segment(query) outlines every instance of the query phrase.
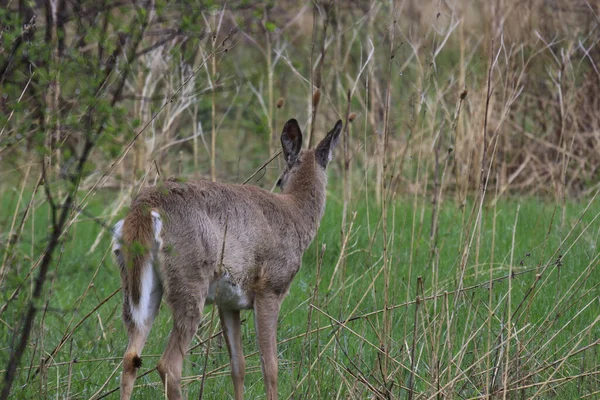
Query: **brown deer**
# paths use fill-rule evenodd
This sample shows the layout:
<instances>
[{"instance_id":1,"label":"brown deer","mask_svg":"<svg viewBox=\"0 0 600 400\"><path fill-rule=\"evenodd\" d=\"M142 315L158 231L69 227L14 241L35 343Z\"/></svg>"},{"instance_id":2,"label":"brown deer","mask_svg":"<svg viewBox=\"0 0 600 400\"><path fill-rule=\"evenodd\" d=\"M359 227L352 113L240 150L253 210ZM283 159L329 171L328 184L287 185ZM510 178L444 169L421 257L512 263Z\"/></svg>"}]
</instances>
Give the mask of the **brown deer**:
<instances>
[{"instance_id":1,"label":"brown deer","mask_svg":"<svg viewBox=\"0 0 600 400\"><path fill-rule=\"evenodd\" d=\"M157 186L143 189L133 202L125 219L118 222L114 228L113 251L119 264L123 288L123 319L130 339L124 356L121 383L121 399L130 399L137 372L141 365L141 353L158 310L163 293L173 315L173 325L167 346L157 366L169 400L181 399L182 364L190 342L198 327L205 304L216 304L230 357L231 372L236 400L243 399L245 366L241 337L240 310L253 309L263 377L268 399L277 399L277 373L278 367L276 338L277 322L280 306L300 265L303 254L316 234L325 206L327 176L325 170L340 136L342 121L338 122L315 149L301 151L302 134L296 119L291 119L284 125L281 141L286 166L278 183L283 192L275 194L256 187L203 181L168 180Z\"/></svg>"}]
</instances>

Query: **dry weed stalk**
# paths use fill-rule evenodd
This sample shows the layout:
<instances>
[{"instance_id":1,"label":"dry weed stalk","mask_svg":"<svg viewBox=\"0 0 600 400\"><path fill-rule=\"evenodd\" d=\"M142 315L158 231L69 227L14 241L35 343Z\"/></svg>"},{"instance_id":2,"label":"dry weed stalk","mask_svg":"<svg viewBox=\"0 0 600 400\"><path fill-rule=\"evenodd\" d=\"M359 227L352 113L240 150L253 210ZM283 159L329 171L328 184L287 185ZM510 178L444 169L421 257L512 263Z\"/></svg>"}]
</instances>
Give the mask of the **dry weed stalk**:
<instances>
[{"instance_id":1,"label":"dry weed stalk","mask_svg":"<svg viewBox=\"0 0 600 400\"><path fill-rule=\"evenodd\" d=\"M327 257L315 247L316 278L301 293L308 303L306 325L297 322L303 307L289 311L280 320L290 334L280 338L292 377L286 397L333 394L339 398L440 398L459 395L476 398L548 397L575 393L584 399L598 396L597 319L588 316L595 306L599 255L585 253L597 243L598 215L593 203L598 201L599 120L597 5L582 0L567 4L546 0L461 3L457 2L346 2L327 1L299 5L292 16L280 7L256 9L257 30L248 22L241 31L249 44L235 54L240 60L259 59L259 63L232 70L221 38L229 25L249 13L233 9L203 15L218 37L200 45L191 62L177 57L182 37L144 37L145 48L128 78L103 83L140 95L125 103L142 125L114 159L106 161L101 153L90 154L101 168L83 177L81 197L76 197L55 243L68 243L68 229L78 235L90 222L85 210L94 194L118 186L108 182L120 167L119 197L100 211L101 219L112 220L136 189L180 169L188 173L186 158L194 157L194 174L237 176L242 167L226 162L225 150L240 137L241 146L272 143L280 115L297 112L314 130L319 112L328 109L346 118L340 191L331 190L328 204L341 209L341 224L332 237L325 226L319 244L328 243ZM100 295L99 284L104 258L96 252L107 234L100 232L84 247L88 255L99 257L69 308L73 312L56 336L42 328L54 318L53 301L41 299L23 364L11 373L29 374L27 389L40 396L80 393L80 373L96 368L106 372L90 392L97 399L112 394L113 356L80 358L76 339L90 331L100 344L110 343L116 305L110 292ZM36 277L49 263L36 245L45 238L38 228L48 222L39 188L50 194L57 210L69 191L52 181L65 163L65 119L54 121L47 114L42 119L50 134L45 140L54 151L44 163L22 162L3 233L0 286L9 290L0 309L3 324L10 332L19 326L9 316L22 300L36 292ZM524 205L507 223L505 203L515 194L541 194L557 199L552 217L530 228ZM25 78L19 102L41 97L52 114L61 114L61 97L68 88L52 83L44 96L32 92L38 73ZM24 115L10 111L0 131L0 155L7 158L16 150L11 141ZM522 229L542 229L544 238L529 255L519 254ZM206 380L206 392L214 380L227 374L227 365L217 364L183 381ZM215 355L217 331L194 345L191 355L202 362L208 351ZM252 179L263 174L277 153L264 151L250 170ZM65 268L64 260L44 292L53 298ZM569 217L572 193L587 199L579 215ZM54 57L59 57L59 19L51 21ZM264 126L269 138L251 136L256 127ZM6 274L15 270L21 281L11 286ZM539 314L548 293L555 293L553 302ZM328 278L327 293L318 293L320 280ZM274 32L265 29L267 21L276 24ZM2 82L9 78L2 62ZM256 353L250 353L249 363L256 362Z\"/></svg>"}]
</instances>

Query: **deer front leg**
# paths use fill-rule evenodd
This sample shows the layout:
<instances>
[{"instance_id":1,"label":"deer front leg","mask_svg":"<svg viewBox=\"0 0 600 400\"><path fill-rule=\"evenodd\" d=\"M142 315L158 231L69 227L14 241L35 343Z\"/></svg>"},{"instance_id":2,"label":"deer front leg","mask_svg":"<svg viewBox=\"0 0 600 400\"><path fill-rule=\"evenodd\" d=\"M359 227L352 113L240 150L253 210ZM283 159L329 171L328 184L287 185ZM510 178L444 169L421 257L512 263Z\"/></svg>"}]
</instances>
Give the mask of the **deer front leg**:
<instances>
[{"instance_id":1,"label":"deer front leg","mask_svg":"<svg viewBox=\"0 0 600 400\"><path fill-rule=\"evenodd\" d=\"M230 310L219 307L219 314L222 328L225 338L230 357L230 362L231 374L234 386L235 400L243 400L245 369L245 361L242 344L241 333L240 310Z\"/></svg>"},{"instance_id":2,"label":"deer front leg","mask_svg":"<svg viewBox=\"0 0 600 400\"><path fill-rule=\"evenodd\" d=\"M259 348L263 378L267 396L267 400L276 400L278 396L277 387L278 375L278 362L276 337L277 329L277 322L281 301L279 297L274 295L257 295L254 301L254 313L256 333Z\"/></svg>"}]
</instances>

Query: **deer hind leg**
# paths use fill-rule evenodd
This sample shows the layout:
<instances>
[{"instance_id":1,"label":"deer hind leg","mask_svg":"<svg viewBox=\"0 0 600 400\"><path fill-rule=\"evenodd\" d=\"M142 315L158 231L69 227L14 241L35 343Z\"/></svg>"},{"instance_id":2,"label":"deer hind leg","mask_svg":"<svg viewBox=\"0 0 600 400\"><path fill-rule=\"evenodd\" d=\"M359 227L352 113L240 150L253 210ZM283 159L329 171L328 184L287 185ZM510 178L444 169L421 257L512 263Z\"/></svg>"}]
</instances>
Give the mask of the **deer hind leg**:
<instances>
[{"instance_id":1,"label":"deer hind leg","mask_svg":"<svg viewBox=\"0 0 600 400\"><path fill-rule=\"evenodd\" d=\"M230 357L230 362L231 374L234 386L235 400L243 400L245 369L245 361L242 344L241 333L240 310L230 310L219 307L219 314L222 328Z\"/></svg>"},{"instance_id":2,"label":"deer hind leg","mask_svg":"<svg viewBox=\"0 0 600 400\"><path fill-rule=\"evenodd\" d=\"M155 318L158 313L162 295L162 286L151 262L144 270L142 276L141 298L138 304L132 304L127 285L127 271L120 246L120 236L122 225L122 220L115 227L115 239L113 243L113 251L120 269L123 286L123 319L128 335L128 346L123 358L123 369L121 378L120 393L121 399L127 400L131 397L137 373L142 363L140 357Z\"/></svg>"},{"instance_id":3,"label":"deer hind leg","mask_svg":"<svg viewBox=\"0 0 600 400\"><path fill-rule=\"evenodd\" d=\"M130 305L128 301L124 301L124 319L128 334L128 346L123 358L123 369L121 383L121 399L129 399L133 390L134 383L138 371L141 366L142 362L140 357L155 318L158 313L162 294L162 289L159 283L152 289L148 302L138 304L138 313L140 307L146 307L145 318L141 323L132 318L130 309L135 310L135 307L131 307L126 311L125 307Z\"/></svg>"},{"instance_id":4,"label":"deer hind leg","mask_svg":"<svg viewBox=\"0 0 600 400\"><path fill-rule=\"evenodd\" d=\"M181 385L183 362L190 343L197 329L201 319L201 313L208 290L208 284L199 288L189 288L177 291L177 298L166 299L171 307L173 316L173 325L166 348L158 364L157 368L165 387L165 391L169 400L178 400L182 398ZM186 292L186 296L181 294Z\"/></svg>"},{"instance_id":5,"label":"deer hind leg","mask_svg":"<svg viewBox=\"0 0 600 400\"><path fill-rule=\"evenodd\" d=\"M130 399L133 389L137 373L142 364L141 355L156 313L154 313L147 321L146 325L139 327L133 323L127 324L129 341L127 349L123 357L123 369L121 379L121 399ZM158 306L156 310L158 312Z\"/></svg>"},{"instance_id":6,"label":"deer hind leg","mask_svg":"<svg viewBox=\"0 0 600 400\"><path fill-rule=\"evenodd\" d=\"M281 301L278 296L263 295L257 296L254 301L254 313L256 333L259 348L262 372L267 396L267 400L276 400L278 396L277 388L278 376L278 363L276 338L277 328L277 322Z\"/></svg>"}]
</instances>

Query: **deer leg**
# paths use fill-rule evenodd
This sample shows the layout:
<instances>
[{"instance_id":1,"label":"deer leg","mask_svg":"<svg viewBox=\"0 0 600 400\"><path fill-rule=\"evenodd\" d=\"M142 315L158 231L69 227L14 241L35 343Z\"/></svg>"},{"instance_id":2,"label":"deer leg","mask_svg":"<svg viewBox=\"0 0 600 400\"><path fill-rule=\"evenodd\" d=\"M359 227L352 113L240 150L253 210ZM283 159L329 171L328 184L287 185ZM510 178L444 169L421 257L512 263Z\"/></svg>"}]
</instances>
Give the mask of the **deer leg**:
<instances>
[{"instance_id":1,"label":"deer leg","mask_svg":"<svg viewBox=\"0 0 600 400\"><path fill-rule=\"evenodd\" d=\"M146 302L142 302L134 307L130 307L130 301L125 293L123 308L123 315L128 334L128 346L123 358L123 369L121 378L120 393L121 399L127 400L131 397L137 373L142 363L140 356L145 345L149 333L155 318L158 313L162 294L162 288L159 284L155 284ZM145 318L140 321L134 321L132 317L132 311L135 307L139 313L141 308L145 309Z\"/></svg>"},{"instance_id":2,"label":"deer leg","mask_svg":"<svg viewBox=\"0 0 600 400\"><path fill-rule=\"evenodd\" d=\"M204 290L196 291L204 294L200 298L193 296L184 296L169 302L172 309L173 317L173 325L166 348L158 364L157 368L163 382L168 400L182 400L181 383L182 371L184 358L190 343L197 329L201 319L201 311L204 305L205 298L208 288L207 286ZM189 293L195 293L190 290Z\"/></svg>"},{"instance_id":3,"label":"deer leg","mask_svg":"<svg viewBox=\"0 0 600 400\"><path fill-rule=\"evenodd\" d=\"M140 355L146 341L147 333L134 326L128 329L129 340L127 349L123 357L123 368L121 377L120 394L120 398L124 400L130 400L138 370L141 366L141 360Z\"/></svg>"},{"instance_id":4,"label":"deer leg","mask_svg":"<svg viewBox=\"0 0 600 400\"><path fill-rule=\"evenodd\" d=\"M257 295L254 301L254 313L256 333L259 348L262 372L267 396L267 400L276 400L278 396L277 387L278 375L278 363L276 338L277 328L277 322L281 301L277 296L261 295Z\"/></svg>"},{"instance_id":5,"label":"deer leg","mask_svg":"<svg viewBox=\"0 0 600 400\"><path fill-rule=\"evenodd\" d=\"M231 374L234 386L235 400L243 400L245 369L245 360L243 352L241 333L240 310L230 310L219 307L219 314L222 328L230 357L230 362Z\"/></svg>"}]
</instances>

